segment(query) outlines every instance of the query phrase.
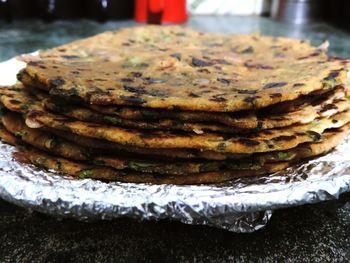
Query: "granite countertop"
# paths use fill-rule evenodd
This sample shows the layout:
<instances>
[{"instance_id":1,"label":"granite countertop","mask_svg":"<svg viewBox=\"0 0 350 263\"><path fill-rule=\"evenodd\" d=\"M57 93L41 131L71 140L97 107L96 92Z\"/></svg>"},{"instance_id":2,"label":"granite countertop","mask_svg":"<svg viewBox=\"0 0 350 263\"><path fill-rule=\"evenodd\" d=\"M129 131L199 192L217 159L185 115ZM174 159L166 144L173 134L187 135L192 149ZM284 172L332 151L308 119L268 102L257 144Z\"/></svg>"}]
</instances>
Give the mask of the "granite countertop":
<instances>
[{"instance_id":1,"label":"granite countertop","mask_svg":"<svg viewBox=\"0 0 350 263\"><path fill-rule=\"evenodd\" d=\"M275 212L267 227L252 234L236 234L208 227L184 225L176 222L167 221L155 222L138 222L128 219L84 223L68 219L60 220L12 205L0 200L0 262L175 262L348 262L350 258L350 194L344 194L340 200L318 204L279 210ZM58 22L47 24L33 20L6 24L0 21L0 62L16 55L50 47L76 39L92 35L107 30L136 24L131 21L111 22L100 24L90 21ZM271 35L286 36L310 40L317 45L328 39L331 43L330 54L350 58L350 35L323 23L303 27L281 24L262 17L192 17L187 24L201 31L231 33L249 33L253 32Z\"/></svg>"}]
</instances>

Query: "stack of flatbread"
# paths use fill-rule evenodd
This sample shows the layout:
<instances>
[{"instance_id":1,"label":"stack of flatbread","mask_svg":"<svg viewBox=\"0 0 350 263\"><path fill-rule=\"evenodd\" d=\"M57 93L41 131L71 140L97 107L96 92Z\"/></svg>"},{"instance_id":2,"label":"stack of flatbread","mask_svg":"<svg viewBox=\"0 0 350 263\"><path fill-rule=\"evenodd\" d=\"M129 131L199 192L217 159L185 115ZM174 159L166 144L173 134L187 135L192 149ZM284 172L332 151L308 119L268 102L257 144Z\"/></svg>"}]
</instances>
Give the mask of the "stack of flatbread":
<instances>
[{"instance_id":1,"label":"stack of flatbread","mask_svg":"<svg viewBox=\"0 0 350 263\"><path fill-rule=\"evenodd\" d=\"M111 181L180 184L218 183L245 176L257 176L282 170L296 163L328 152L341 142L347 131L347 124L350 120L347 75L348 60L329 57L324 50L312 46L306 41L256 35L224 35L201 33L182 27L146 26L109 32L40 52L40 56L27 56L20 58L28 64L18 75L18 84L1 88L2 124L1 137L4 141L19 146L15 156L19 161L81 178L92 178Z\"/></svg>"}]
</instances>

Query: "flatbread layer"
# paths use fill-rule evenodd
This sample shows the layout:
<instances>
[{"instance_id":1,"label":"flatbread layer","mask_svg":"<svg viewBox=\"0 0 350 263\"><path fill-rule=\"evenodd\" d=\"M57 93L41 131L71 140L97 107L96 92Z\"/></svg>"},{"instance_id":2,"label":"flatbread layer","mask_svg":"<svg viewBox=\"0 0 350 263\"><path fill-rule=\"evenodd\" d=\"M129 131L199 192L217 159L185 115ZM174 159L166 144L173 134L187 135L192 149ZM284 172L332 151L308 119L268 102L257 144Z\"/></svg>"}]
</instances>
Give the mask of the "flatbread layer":
<instances>
[{"instance_id":1,"label":"flatbread layer","mask_svg":"<svg viewBox=\"0 0 350 263\"><path fill-rule=\"evenodd\" d=\"M219 183L231 180L238 177L257 176L282 170L288 167L288 162L284 162L269 164L267 164L258 170L235 170L220 172L214 172L193 174L189 174L185 176L162 176L154 174L119 171L111 168L99 167L79 162L74 162L67 159L48 155L47 153L35 150L26 150L15 153L14 155L17 160L24 163L29 163L42 168L53 170L58 173L80 178L88 178L112 181L116 181L132 183L170 184L176 184L180 185L189 184L202 184Z\"/></svg>"},{"instance_id":2,"label":"flatbread layer","mask_svg":"<svg viewBox=\"0 0 350 263\"><path fill-rule=\"evenodd\" d=\"M179 27L150 27L146 26L105 33L83 40L42 52L38 57L26 57L27 66L21 74L28 74L31 83L36 83L41 88L48 90L51 95L98 105L131 105L148 108L186 110L212 112L233 112L243 110L263 108L284 101L292 100L316 90L336 86L343 83L346 77L348 60L331 59L321 50L299 40L253 35L216 35L201 33Z\"/></svg>"},{"instance_id":3,"label":"flatbread layer","mask_svg":"<svg viewBox=\"0 0 350 263\"><path fill-rule=\"evenodd\" d=\"M1 95L0 99L5 107L13 111L18 111L26 114L26 119L27 123L33 123L29 126L44 126L53 129L71 132L80 135L93 138L103 139L125 145L148 148L182 148L208 150L208 151L234 153L248 153L265 152L290 149L301 143L316 141L320 140L322 132L327 129L341 127L350 120L350 111L347 110L336 114L328 118L321 118L304 125L296 125L279 129L264 130L255 134L245 135L233 135L209 133L199 135L195 134L180 133L168 131L146 131L126 129L98 124L73 120L57 114L50 113L45 110L35 101L30 105L23 106L22 102L10 96Z\"/></svg>"},{"instance_id":4,"label":"flatbread layer","mask_svg":"<svg viewBox=\"0 0 350 263\"><path fill-rule=\"evenodd\" d=\"M32 164L38 167L53 171L63 175L69 175L80 179L89 178L110 181L114 181L138 183L165 184L176 184L180 185L191 184L202 184L219 183L228 181L238 177L251 176L256 176L268 173L273 173L288 167L288 162L284 162L265 165L263 169L255 170L243 170L239 171L202 173L193 175L181 176L160 176L155 174L145 173L132 173L113 169L113 168L100 167L80 162L73 161L63 158L59 158L56 156L52 156L44 152L26 147L26 149L21 149L17 152L13 154L16 160L23 163ZM0 126L0 139L11 144L15 144L17 138Z\"/></svg>"},{"instance_id":5,"label":"flatbread layer","mask_svg":"<svg viewBox=\"0 0 350 263\"><path fill-rule=\"evenodd\" d=\"M228 130L234 127L236 131L245 130L256 130L275 127L275 128L290 125L301 121L300 113L305 114L303 111L307 106L320 104L322 100L330 97L339 98L341 88L346 92L348 91L343 87L337 87L335 88L330 87L315 91L307 95L302 96L295 100L278 103L259 111L243 111L231 113L204 112L192 111L166 110L160 110L148 108L125 106L103 106L88 104L80 105L108 116L105 116L115 123L133 123L126 120L136 120L148 123L158 122L162 122L162 127L171 123L176 127L188 130L192 127L199 129L198 123L205 123L204 128L213 129L213 127L208 125L207 123L221 125L214 130L218 130L223 126L229 126ZM40 99L45 101L48 97L46 93L32 86L27 85L26 89ZM67 100L61 100L56 96L51 98L56 104L48 103L51 109L54 105L56 110L60 110L64 104L67 104ZM22 74L21 79L26 83L27 74ZM70 102L69 105L77 105L73 102ZM338 95L333 94L336 90ZM349 86L347 82L345 87Z\"/></svg>"},{"instance_id":6,"label":"flatbread layer","mask_svg":"<svg viewBox=\"0 0 350 263\"><path fill-rule=\"evenodd\" d=\"M255 126L253 123L249 124L252 118L249 114L247 118L240 117L238 124L244 123L243 125L229 126L212 123L208 123L184 122L180 120L170 119L159 119L155 121L138 121L121 118L115 115L107 115L85 107L72 104L68 104L64 101L46 97L42 102L45 108L56 113L61 113L67 117L73 118L79 120L89 122L100 123L108 125L140 129L159 130L175 130L191 132L201 134L205 132L228 133L241 133L252 132L252 130L244 128L250 125ZM300 123L309 123L318 118L331 116L338 112L341 112L350 107L348 101L344 99L345 95L345 91L340 88L335 91L330 93L322 99L315 100L313 105L306 105L301 109L292 112L280 114L274 114L267 117L254 117L254 122L257 122L256 130L260 130L278 128Z\"/></svg>"},{"instance_id":7,"label":"flatbread layer","mask_svg":"<svg viewBox=\"0 0 350 263\"><path fill-rule=\"evenodd\" d=\"M235 153L252 153L284 150L296 147L299 143L319 141L322 137L322 133L327 129L341 127L350 121L350 110L339 113L328 118L323 118L308 124L302 125L297 125L280 129L262 131L257 134L247 135L223 135L208 133L201 135L183 134L172 132L159 131L145 132L138 130L131 130L97 124L71 120L60 115L48 113L44 111L33 110L29 112L26 118L26 123L32 127L43 126L51 128L71 132L80 135L93 138L103 139L121 144L147 148L177 148L200 149L222 152Z\"/></svg>"},{"instance_id":8,"label":"flatbread layer","mask_svg":"<svg viewBox=\"0 0 350 263\"><path fill-rule=\"evenodd\" d=\"M323 134L323 141L316 143L306 143L289 150L252 155L251 157L237 160L225 161L167 161L159 160L145 156L129 155L121 152L112 154L108 156L106 152L102 153L70 142L62 138L39 129L31 129L25 125L21 115L14 113L8 112L3 114L1 120L7 131L18 137L24 142L34 147L52 154L69 159L86 161L95 165L111 167L118 170L129 170L141 172L177 175L182 175L205 172L232 170L256 170L261 168L264 164L269 162L292 161L294 162L299 160L308 158L328 152L340 142L347 132L347 127L340 128L336 130L328 131Z\"/></svg>"}]
</instances>

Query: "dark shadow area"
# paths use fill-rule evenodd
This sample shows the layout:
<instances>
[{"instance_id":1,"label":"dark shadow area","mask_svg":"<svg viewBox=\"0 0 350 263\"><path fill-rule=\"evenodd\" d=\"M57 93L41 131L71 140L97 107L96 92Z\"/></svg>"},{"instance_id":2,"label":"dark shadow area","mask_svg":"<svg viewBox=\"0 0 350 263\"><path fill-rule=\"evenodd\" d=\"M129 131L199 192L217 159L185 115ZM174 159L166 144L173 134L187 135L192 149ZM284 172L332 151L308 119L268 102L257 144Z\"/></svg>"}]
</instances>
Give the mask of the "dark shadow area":
<instances>
[{"instance_id":1,"label":"dark shadow area","mask_svg":"<svg viewBox=\"0 0 350 263\"><path fill-rule=\"evenodd\" d=\"M126 0L73 0L1 0L0 2L0 21L4 20L8 22L37 18L47 22L51 22L55 20L67 20L86 19L95 20L100 22L104 22L108 20L132 19L134 12L134 1Z\"/></svg>"},{"instance_id":2,"label":"dark shadow area","mask_svg":"<svg viewBox=\"0 0 350 263\"><path fill-rule=\"evenodd\" d=\"M325 1L324 4L324 17L327 22L329 22L338 27L349 32L350 32L350 3L349 1L337 0L334 0L330 1Z\"/></svg>"}]
</instances>

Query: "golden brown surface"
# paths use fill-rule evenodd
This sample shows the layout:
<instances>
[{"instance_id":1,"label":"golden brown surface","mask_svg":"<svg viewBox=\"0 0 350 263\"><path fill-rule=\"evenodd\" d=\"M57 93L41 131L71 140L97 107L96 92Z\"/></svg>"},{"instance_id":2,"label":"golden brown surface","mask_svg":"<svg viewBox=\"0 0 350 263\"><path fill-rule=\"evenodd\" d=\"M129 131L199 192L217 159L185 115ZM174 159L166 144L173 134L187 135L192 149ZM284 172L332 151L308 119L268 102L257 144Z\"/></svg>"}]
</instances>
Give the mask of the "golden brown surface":
<instances>
[{"instance_id":1,"label":"golden brown surface","mask_svg":"<svg viewBox=\"0 0 350 263\"><path fill-rule=\"evenodd\" d=\"M21 97L17 90L13 88L13 96L3 94L0 98L5 107L13 111L21 112L26 114L26 121L38 126L39 127L44 126L53 129L71 132L80 135L93 138L103 139L125 145L148 148L182 148L208 150L208 151L234 153L246 153L265 152L290 149L301 143L317 141L321 138L320 134L329 128L338 128L350 121L350 111L341 112L328 118L324 117L304 125L296 125L279 129L264 130L255 134L247 135L231 135L210 133L200 134L181 134L170 131L149 131L125 129L119 127L72 120L61 115L50 113L43 109L39 101L32 100L29 104L26 96Z\"/></svg>"},{"instance_id":2,"label":"golden brown surface","mask_svg":"<svg viewBox=\"0 0 350 263\"><path fill-rule=\"evenodd\" d=\"M324 49L314 47L305 41L284 38L255 35L225 35L200 33L184 27L143 26L112 31L40 52L39 56L24 56L20 58L28 64L18 75L20 82L13 86L0 88L1 121L0 138L19 147L19 151L15 154L17 160L74 177L126 182L184 184L218 183L245 176L256 176L283 170L299 161L306 160L328 152L338 145L347 133L350 120L349 80L346 76L349 65L349 60L328 57Z\"/></svg>"},{"instance_id":3,"label":"golden brown surface","mask_svg":"<svg viewBox=\"0 0 350 263\"><path fill-rule=\"evenodd\" d=\"M332 131L325 132L321 142L315 143L307 143L286 151L280 151L253 155L248 158L228 161L205 161L201 160L185 161L176 160L172 161L168 161L153 159L146 156L128 155L124 153L112 153L97 151L71 143L63 138L54 135L40 129L32 129L26 126L22 118L19 114L8 112L3 115L1 120L6 130L0 131L3 133L9 132L17 137L17 145L20 140L36 148L57 156L75 160L86 161L99 166L111 167L118 170L127 170L140 172L164 174L177 175L183 175L204 172L210 172L214 171L221 172L233 170L257 170L262 168L267 162L294 161L309 158L328 152L337 145L346 134L347 128L345 127ZM0 134L0 137L4 137L5 142L9 140L5 136Z\"/></svg>"},{"instance_id":4,"label":"golden brown surface","mask_svg":"<svg viewBox=\"0 0 350 263\"><path fill-rule=\"evenodd\" d=\"M154 27L126 28L119 31L109 32L43 52L38 58L25 58L29 62L24 72L30 76L28 85L35 83L50 91L50 94L70 99L77 99L94 104L111 105L134 105L154 108L222 112L232 112L240 110L262 108L283 101L295 99L302 95L330 86L334 87L344 81L348 62L344 60L330 60L323 51L299 40L253 35L232 35L234 36L203 34L179 27Z\"/></svg>"},{"instance_id":5,"label":"golden brown surface","mask_svg":"<svg viewBox=\"0 0 350 263\"><path fill-rule=\"evenodd\" d=\"M191 132L201 134L205 132L228 133L241 133L252 132L246 127L252 127L257 130L269 129L283 127L303 123L309 123L318 118L331 116L338 112L341 112L349 108L349 101L344 99L345 93L343 89L339 88L326 94L324 98L314 99L313 104L302 105L298 110L291 112L261 116L256 117L256 113L246 114L235 119L234 125L230 126L208 122L207 114L203 113L201 118L203 122L192 122L190 119L184 122L180 119L160 119L151 121L133 120L125 119L121 118L116 115L103 114L85 107L76 105L68 104L64 101L53 98L46 97L42 101L45 108L56 113L62 114L68 117L83 121L140 129L159 130L175 130ZM182 112L182 115L187 114ZM182 116L188 118L189 116Z\"/></svg>"},{"instance_id":6,"label":"golden brown surface","mask_svg":"<svg viewBox=\"0 0 350 263\"><path fill-rule=\"evenodd\" d=\"M235 170L219 172L200 173L196 174L190 174L183 176L160 176L156 174L144 173L138 173L119 171L114 169L94 166L71 161L67 159L54 157L37 150L26 150L15 153L15 158L19 161L25 163L29 163L42 168L53 170L62 174L65 174L80 178L88 178L112 181L139 183L166 184L176 184L180 185L185 184L199 184L218 183L228 181L238 177L255 176L268 173L272 173L284 169L288 167L288 162L283 162L271 164L267 164L260 169L256 170Z\"/></svg>"}]
</instances>

